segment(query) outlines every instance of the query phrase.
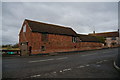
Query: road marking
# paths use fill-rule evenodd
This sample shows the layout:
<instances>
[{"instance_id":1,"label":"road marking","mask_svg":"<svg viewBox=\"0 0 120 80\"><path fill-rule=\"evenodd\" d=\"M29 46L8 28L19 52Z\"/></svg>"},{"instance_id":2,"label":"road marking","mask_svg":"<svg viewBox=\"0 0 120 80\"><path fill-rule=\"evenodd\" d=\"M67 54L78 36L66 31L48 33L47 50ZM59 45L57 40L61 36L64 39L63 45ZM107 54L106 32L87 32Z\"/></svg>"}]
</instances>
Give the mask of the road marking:
<instances>
[{"instance_id":1,"label":"road marking","mask_svg":"<svg viewBox=\"0 0 120 80\"><path fill-rule=\"evenodd\" d=\"M107 60L102 60L105 61L109 61Z\"/></svg>"},{"instance_id":2,"label":"road marking","mask_svg":"<svg viewBox=\"0 0 120 80\"><path fill-rule=\"evenodd\" d=\"M58 60L67 59L69 57L64 57L60 58L54 59L49 59L41 60L29 61L29 63L40 62L49 61L54 60Z\"/></svg>"},{"instance_id":3,"label":"road marking","mask_svg":"<svg viewBox=\"0 0 120 80\"><path fill-rule=\"evenodd\" d=\"M86 66L80 66L76 68L82 68Z\"/></svg>"},{"instance_id":4,"label":"road marking","mask_svg":"<svg viewBox=\"0 0 120 80\"><path fill-rule=\"evenodd\" d=\"M68 68L68 70L73 70L70 68Z\"/></svg>"},{"instance_id":5,"label":"road marking","mask_svg":"<svg viewBox=\"0 0 120 80\"><path fill-rule=\"evenodd\" d=\"M80 55L83 56L87 56L96 54L98 53L94 53L92 54Z\"/></svg>"},{"instance_id":6,"label":"road marking","mask_svg":"<svg viewBox=\"0 0 120 80\"><path fill-rule=\"evenodd\" d=\"M33 61L29 61L29 63L38 62L40 62L53 60L55 59L47 59L45 60L39 60Z\"/></svg>"},{"instance_id":7,"label":"road marking","mask_svg":"<svg viewBox=\"0 0 120 80\"><path fill-rule=\"evenodd\" d=\"M102 65L97 65L97 67L100 67Z\"/></svg>"},{"instance_id":8,"label":"road marking","mask_svg":"<svg viewBox=\"0 0 120 80\"><path fill-rule=\"evenodd\" d=\"M96 64L102 63L104 61L98 61L100 62L96 62Z\"/></svg>"},{"instance_id":9,"label":"road marking","mask_svg":"<svg viewBox=\"0 0 120 80\"><path fill-rule=\"evenodd\" d=\"M69 57L63 57L62 58L58 58L55 60L67 59Z\"/></svg>"},{"instance_id":10,"label":"road marking","mask_svg":"<svg viewBox=\"0 0 120 80\"><path fill-rule=\"evenodd\" d=\"M55 73L57 72L52 72Z\"/></svg>"},{"instance_id":11,"label":"road marking","mask_svg":"<svg viewBox=\"0 0 120 80\"><path fill-rule=\"evenodd\" d=\"M60 72L62 72L61 69Z\"/></svg>"},{"instance_id":12,"label":"road marking","mask_svg":"<svg viewBox=\"0 0 120 80\"><path fill-rule=\"evenodd\" d=\"M64 71L68 71L72 69L70 68L66 69L62 70Z\"/></svg>"},{"instance_id":13,"label":"road marking","mask_svg":"<svg viewBox=\"0 0 120 80\"><path fill-rule=\"evenodd\" d=\"M96 54L98 53L90 53L92 54L81 55L82 56L87 56ZM104 53L110 53L108 52L101 52Z\"/></svg>"},{"instance_id":14,"label":"road marking","mask_svg":"<svg viewBox=\"0 0 120 80\"><path fill-rule=\"evenodd\" d=\"M86 66L90 66L88 63Z\"/></svg>"},{"instance_id":15,"label":"road marking","mask_svg":"<svg viewBox=\"0 0 120 80\"><path fill-rule=\"evenodd\" d=\"M63 71L67 71L67 69L63 69Z\"/></svg>"},{"instance_id":16,"label":"road marking","mask_svg":"<svg viewBox=\"0 0 120 80\"><path fill-rule=\"evenodd\" d=\"M38 77L42 75L32 75L34 76L29 76L32 77Z\"/></svg>"},{"instance_id":17,"label":"road marking","mask_svg":"<svg viewBox=\"0 0 120 80\"><path fill-rule=\"evenodd\" d=\"M96 64L100 64L100 63L108 61L109 60L104 60L102 61L96 62Z\"/></svg>"}]
</instances>

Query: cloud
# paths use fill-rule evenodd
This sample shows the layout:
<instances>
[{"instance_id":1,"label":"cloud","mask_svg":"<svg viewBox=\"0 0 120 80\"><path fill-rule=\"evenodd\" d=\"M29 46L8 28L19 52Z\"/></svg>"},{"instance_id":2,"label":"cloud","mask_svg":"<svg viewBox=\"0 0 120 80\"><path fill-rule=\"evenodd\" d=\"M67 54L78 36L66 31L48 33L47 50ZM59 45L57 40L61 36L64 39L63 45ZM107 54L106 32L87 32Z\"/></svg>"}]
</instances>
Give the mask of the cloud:
<instances>
[{"instance_id":1,"label":"cloud","mask_svg":"<svg viewBox=\"0 0 120 80\"><path fill-rule=\"evenodd\" d=\"M53 2L30 2L3 2L2 7L2 24L3 22L2 28L3 44L13 44L18 43L18 35L23 22L25 18L30 19L44 22L58 24L58 25L62 25L73 28L77 33L91 33L94 29L94 27L97 32L101 32L108 31L117 30L118 26L117 23L118 7L118 3L116 2L59 2L61 3Z\"/></svg>"}]
</instances>

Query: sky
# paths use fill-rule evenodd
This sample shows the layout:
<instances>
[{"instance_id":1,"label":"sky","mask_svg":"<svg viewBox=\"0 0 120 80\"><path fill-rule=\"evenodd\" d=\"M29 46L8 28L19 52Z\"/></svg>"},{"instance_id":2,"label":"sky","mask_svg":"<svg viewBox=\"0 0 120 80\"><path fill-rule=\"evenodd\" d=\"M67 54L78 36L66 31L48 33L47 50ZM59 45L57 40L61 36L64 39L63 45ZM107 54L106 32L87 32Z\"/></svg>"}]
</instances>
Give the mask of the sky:
<instances>
[{"instance_id":1,"label":"sky","mask_svg":"<svg viewBox=\"0 0 120 80\"><path fill-rule=\"evenodd\" d=\"M81 34L85 34L92 33L94 29L97 32L95 33L103 32L116 31L118 28L118 3L116 2L2 2L2 44L13 44L18 43L19 39L19 33L22 26L24 20L27 19L43 22L53 24L60 25L72 28L74 30L78 33Z\"/></svg>"}]
</instances>

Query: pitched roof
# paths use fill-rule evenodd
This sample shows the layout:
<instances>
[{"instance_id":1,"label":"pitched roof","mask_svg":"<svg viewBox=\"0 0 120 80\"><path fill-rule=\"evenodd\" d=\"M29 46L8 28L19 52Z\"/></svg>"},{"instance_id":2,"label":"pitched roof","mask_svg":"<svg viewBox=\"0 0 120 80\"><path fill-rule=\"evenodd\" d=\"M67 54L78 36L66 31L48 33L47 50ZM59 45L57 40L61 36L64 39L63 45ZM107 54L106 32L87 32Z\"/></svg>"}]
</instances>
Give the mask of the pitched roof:
<instances>
[{"instance_id":1,"label":"pitched roof","mask_svg":"<svg viewBox=\"0 0 120 80\"><path fill-rule=\"evenodd\" d=\"M25 20L28 24L32 31L33 32L47 33L52 34L58 34L62 35L75 36L77 35L75 31L71 28L61 26L57 25L51 24L40 22L29 20L25 19Z\"/></svg>"},{"instance_id":2,"label":"pitched roof","mask_svg":"<svg viewBox=\"0 0 120 80\"><path fill-rule=\"evenodd\" d=\"M109 37L119 37L119 32L117 31L113 32L108 32L100 33L90 34L88 35L96 36Z\"/></svg>"},{"instance_id":3,"label":"pitched roof","mask_svg":"<svg viewBox=\"0 0 120 80\"><path fill-rule=\"evenodd\" d=\"M78 35L79 37L82 42L100 42L100 40L94 36L87 35L79 34Z\"/></svg>"}]
</instances>

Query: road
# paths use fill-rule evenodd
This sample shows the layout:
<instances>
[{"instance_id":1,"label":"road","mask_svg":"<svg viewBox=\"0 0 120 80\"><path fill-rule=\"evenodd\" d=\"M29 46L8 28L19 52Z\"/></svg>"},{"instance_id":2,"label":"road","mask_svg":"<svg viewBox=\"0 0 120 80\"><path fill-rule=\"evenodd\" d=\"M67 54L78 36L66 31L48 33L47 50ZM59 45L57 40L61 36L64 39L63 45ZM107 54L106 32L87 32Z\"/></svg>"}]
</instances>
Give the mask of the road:
<instances>
[{"instance_id":1,"label":"road","mask_svg":"<svg viewBox=\"0 0 120 80\"><path fill-rule=\"evenodd\" d=\"M111 49L106 49L90 51L80 52L77 54L75 53L67 55L48 56L42 56L44 57L39 56L17 57L3 57L3 73L3 78L120 78L120 73L114 68L113 63L116 56L118 52L118 50L117 48L113 48Z\"/></svg>"}]
</instances>

